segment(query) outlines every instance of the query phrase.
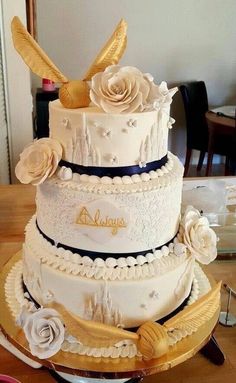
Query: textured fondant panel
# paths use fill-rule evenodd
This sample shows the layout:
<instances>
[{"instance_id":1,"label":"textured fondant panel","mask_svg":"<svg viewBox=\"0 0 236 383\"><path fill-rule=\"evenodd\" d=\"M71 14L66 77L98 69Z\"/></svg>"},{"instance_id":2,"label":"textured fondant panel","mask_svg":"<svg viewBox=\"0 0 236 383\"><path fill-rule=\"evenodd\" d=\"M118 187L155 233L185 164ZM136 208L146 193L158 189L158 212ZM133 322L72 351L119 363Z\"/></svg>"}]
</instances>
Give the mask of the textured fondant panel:
<instances>
[{"instance_id":1,"label":"textured fondant panel","mask_svg":"<svg viewBox=\"0 0 236 383\"><path fill-rule=\"evenodd\" d=\"M107 253L127 253L138 252L157 248L167 243L174 237L178 230L180 213L182 182L182 167L175 157L175 165L170 173L164 175L158 179L140 183L137 190L137 185L121 185L120 188L116 185L107 186L102 193L101 185L93 184L88 184L86 189L86 183L82 183L80 191L78 183L61 181L57 179L49 180L38 187L37 198L37 221L42 232L57 243L61 243L74 248ZM124 193L124 187L128 188L128 193ZM142 186L146 188L142 192Z\"/></svg>"},{"instance_id":2,"label":"textured fondant panel","mask_svg":"<svg viewBox=\"0 0 236 383\"><path fill-rule=\"evenodd\" d=\"M67 109L63 108L59 100L49 103L50 127L50 137L58 140L63 147L63 159L70 162L86 166L93 166L110 167L136 165L154 161L160 159L166 155L167 151L168 129L170 117L168 113L162 113L155 111L127 114L108 114L104 112L96 107L92 107L75 109Z\"/></svg>"}]
</instances>

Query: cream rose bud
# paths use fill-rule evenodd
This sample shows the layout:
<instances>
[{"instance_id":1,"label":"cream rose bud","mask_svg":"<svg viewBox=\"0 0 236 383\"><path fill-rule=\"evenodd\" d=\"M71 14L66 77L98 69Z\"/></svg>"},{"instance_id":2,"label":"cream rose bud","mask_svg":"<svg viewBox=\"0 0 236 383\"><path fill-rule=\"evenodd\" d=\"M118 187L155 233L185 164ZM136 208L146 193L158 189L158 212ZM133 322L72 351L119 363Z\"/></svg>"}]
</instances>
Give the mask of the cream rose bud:
<instances>
[{"instance_id":1,"label":"cream rose bud","mask_svg":"<svg viewBox=\"0 0 236 383\"><path fill-rule=\"evenodd\" d=\"M65 331L64 326L59 317L59 315L56 310L52 309L42 308L35 312L31 314L31 312L25 319L23 329L30 348L31 354L41 359L46 359L54 355L59 351L64 340L65 335Z\"/></svg>"},{"instance_id":2,"label":"cream rose bud","mask_svg":"<svg viewBox=\"0 0 236 383\"><path fill-rule=\"evenodd\" d=\"M43 138L35 141L24 149L24 151L20 155L20 160L16 166L15 172L16 176L20 181L21 183L28 184L38 185L42 183L47 178L51 177L55 172L57 168L58 164L61 159L62 155L62 147L59 142L51 138Z\"/></svg>"},{"instance_id":3,"label":"cream rose bud","mask_svg":"<svg viewBox=\"0 0 236 383\"><path fill-rule=\"evenodd\" d=\"M182 232L182 238L183 242L191 253L200 263L204 264L208 264L216 258L217 254L217 250L216 246L217 242L217 238L215 232L209 227L209 223L206 217L201 216L198 210L194 209L192 206L188 206L181 222Z\"/></svg>"},{"instance_id":4,"label":"cream rose bud","mask_svg":"<svg viewBox=\"0 0 236 383\"><path fill-rule=\"evenodd\" d=\"M105 72L100 72L93 76L91 83L90 97L93 103L104 110L107 113L131 113L137 111L142 111L147 102L148 97L152 85L148 77L140 72L137 68L129 66L121 67L118 65L113 65L106 68Z\"/></svg>"}]
</instances>

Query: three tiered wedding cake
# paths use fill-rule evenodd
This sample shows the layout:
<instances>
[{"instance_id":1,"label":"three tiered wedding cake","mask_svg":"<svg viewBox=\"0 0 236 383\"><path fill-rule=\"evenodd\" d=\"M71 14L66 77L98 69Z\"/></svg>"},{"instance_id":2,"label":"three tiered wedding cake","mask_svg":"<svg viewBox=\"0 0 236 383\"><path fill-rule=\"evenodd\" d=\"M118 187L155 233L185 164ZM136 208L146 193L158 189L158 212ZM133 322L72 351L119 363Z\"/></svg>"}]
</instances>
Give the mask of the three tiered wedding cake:
<instances>
[{"instance_id":1,"label":"three tiered wedding cake","mask_svg":"<svg viewBox=\"0 0 236 383\"><path fill-rule=\"evenodd\" d=\"M175 315L176 310L191 311L192 304L196 306L205 294L214 301L211 311L207 305L202 320L206 321L218 306L220 299L212 297L210 284L196 261L206 264L216 258L216 237L205 218L190 206L181 218L181 202L183 167L177 157L168 151L168 132L174 121L170 116L170 105L177 88L168 90L166 82L155 84L151 75L142 73L135 67L112 65L92 76L90 87L91 106L76 108L66 108L59 100L50 103L50 137L36 140L24 150L16 167L16 174L21 182L37 185L36 212L26 228L26 237L23 249L23 264L12 270L19 290L12 310L25 333L32 354L42 358L48 358L60 350L96 357L157 357L168 351L168 347L196 330L188 321L188 327L168 326L167 316ZM155 321L165 321L166 329ZM22 271L24 284L21 286Z\"/></svg>"}]
</instances>

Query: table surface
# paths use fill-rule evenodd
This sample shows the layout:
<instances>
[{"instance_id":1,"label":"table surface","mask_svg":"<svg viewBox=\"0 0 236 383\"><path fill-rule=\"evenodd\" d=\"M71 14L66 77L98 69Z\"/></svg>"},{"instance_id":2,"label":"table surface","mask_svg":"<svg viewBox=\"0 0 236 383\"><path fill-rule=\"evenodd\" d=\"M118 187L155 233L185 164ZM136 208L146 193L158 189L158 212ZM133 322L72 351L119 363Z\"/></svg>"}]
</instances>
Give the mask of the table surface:
<instances>
[{"instance_id":1,"label":"table surface","mask_svg":"<svg viewBox=\"0 0 236 383\"><path fill-rule=\"evenodd\" d=\"M232 328L228 328L218 325L215 335L219 343L227 358L223 366L218 367L207 360L199 353L186 362L168 371L155 375L144 378L143 383L168 383L172 382L179 383L221 383L224 381L228 383L235 383L236 379L236 327ZM27 185L14 185L6 186L0 185L0 268L4 265L11 256L21 249L22 243L24 239L24 227L35 210L35 188ZM46 383L55 382L46 369L35 370L26 365L1 347L0 348L0 374L8 374L18 379L23 383L27 383L32 382L37 383L42 382ZM221 280L231 286L236 290L236 262L228 261L216 261L208 266L208 270L213 274L216 280ZM232 297L231 312L236 316L236 299ZM225 311L227 294L222 290L222 307Z\"/></svg>"},{"instance_id":2,"label":"table surface","mask_svg":"<svg viewBox=\"0 0 236 383\"><path fill-rule=\"evenodd\" d=\"M222 125L229 127L235 128L235 119L225 116L220 116L213 112L209 111L208 110L205 115L208 120L217 124Z\"/></svg>"}]
</instances>

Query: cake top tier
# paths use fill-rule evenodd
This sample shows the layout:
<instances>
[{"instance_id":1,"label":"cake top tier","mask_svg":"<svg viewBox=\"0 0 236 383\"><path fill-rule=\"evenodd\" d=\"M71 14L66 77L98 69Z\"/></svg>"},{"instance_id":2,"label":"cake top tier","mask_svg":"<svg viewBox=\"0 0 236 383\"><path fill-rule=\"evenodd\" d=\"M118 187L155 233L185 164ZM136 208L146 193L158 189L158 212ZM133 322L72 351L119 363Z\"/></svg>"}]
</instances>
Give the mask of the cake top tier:
<instances>
[{"instance_id":1,"label":"cake top tier","mask_svg":"<svg viewBox=\"0 0 236 383\"><path fill-rule=\"evenodd\" d=\"M167 161L168 131L174 121L170 116L170 105L177 88L168 89L166 83L155 84L152 75L143 73L135 67L127 66L122 67L117 64L123 53L126 43L126 23L122 19L113 34L96 58L94 62L82 80L71 81L61 73L37 43L33 40L17 17L12 20L12 30L14 46L32 71L42 77L47 77L52 80L63 84L60 89L59 95L60 101L50 102L50 138L39 140L25 149L16 168L16 174L21 182L39 184L56 172L58 166L68 168L70 174L75 173L91 175L112 177L139 174L161 168Z\"/></svg>"},{"instance_id":2,"label":"cake top tier","mask_svg":"<svg viewBox=\"0 0 236 383\"><path fill-rule=\"evenodd\" d=\"M155 85L150 75L144 74L134 67L109 66L105 71L94 76L90 85L90 92L93 105L74 109L65 108L58 99L49 104L49 116L50 138L38 140L24 150L15 172L21 182L38 184L54 174L58 166L68 168L74 173L112 177L146 173L162 167L167 161L168 139L168 132L174 121L170 116L170 105L176 88L168 90L166 83L162 82L159 86Z\"/></svg>"}]
</instances>

